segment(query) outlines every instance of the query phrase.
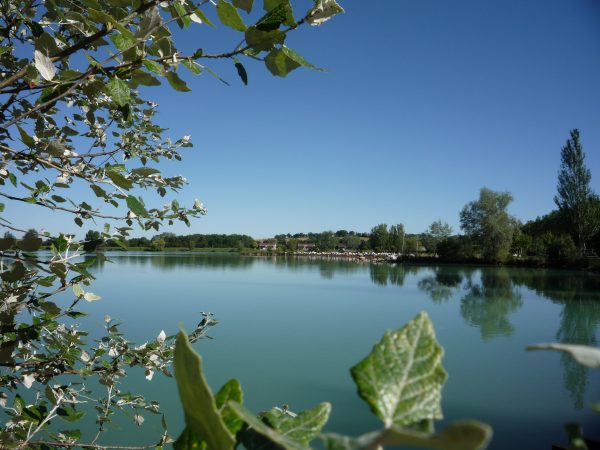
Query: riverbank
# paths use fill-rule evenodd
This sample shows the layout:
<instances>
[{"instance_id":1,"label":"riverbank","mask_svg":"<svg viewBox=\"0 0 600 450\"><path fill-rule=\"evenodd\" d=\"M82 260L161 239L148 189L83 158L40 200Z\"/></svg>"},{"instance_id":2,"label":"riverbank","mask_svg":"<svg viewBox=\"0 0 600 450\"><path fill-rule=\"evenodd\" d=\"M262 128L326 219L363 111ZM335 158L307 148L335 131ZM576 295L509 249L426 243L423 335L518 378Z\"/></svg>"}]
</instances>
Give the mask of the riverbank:
<instances>
[{"instance_id":1,"label":"riverbank","mask_svg":"<svg viewBox=\"0 0 600 450\"><path fill-rule=\"evenodd\" d=\"M249 252L240 252L241 256L256 257L287 256L320 259L337 259L360 262L397 263L424 264L464 265L520 267L529 268L548 268L578 270L600 273L600 257L587 257L576 260L569 264L551 264L539 258L530 257L520 258L513 258L502 263L490 263L476 257L458 260L450 260L431 255L421 255L409 254L405 255L393 253L359 252L286 252L253 251Z\"/></svg>"}]
</instances>

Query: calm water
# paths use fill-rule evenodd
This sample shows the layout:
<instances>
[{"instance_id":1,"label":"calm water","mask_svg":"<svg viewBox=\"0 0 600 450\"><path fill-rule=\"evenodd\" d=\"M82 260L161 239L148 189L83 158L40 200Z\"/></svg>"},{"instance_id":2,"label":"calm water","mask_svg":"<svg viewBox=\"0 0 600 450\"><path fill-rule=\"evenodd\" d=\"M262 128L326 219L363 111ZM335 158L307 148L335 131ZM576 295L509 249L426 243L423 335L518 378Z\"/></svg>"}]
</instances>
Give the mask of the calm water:
<instances>
[{"instance_id":1,"label":"calm water","mask_svg":"<svg viewBox=\"0 0 600 450\"><path fill-rule=\"evenodd\" d=\"M552 341L597 345L600 319L600 277L573 272L498 268L372 265L340 261L274 258L252 258L221 254L111 254L112 263L105 263L92 269L99 276L92 289L104 299L86 306L90 313L85 325L99 331L105 313L123 322L122 331L138 343L154 339L161 329L172 335L180 323L189 331L201 320L200 311L211 311L221 323L212 329L212 339L198 341L196 348L203 356L208 379L214 391L230 378L237 377L243 385L246 405L255 412L287 403L296 412L326 400L334 404L328 430L356 435L380 426L367 407L358 397L348 369L365 356L386 330L400 327L422 310L428 311L445 352L444 365L450 376L442 393L445 422L475 417L492 425L496 433L491 448L549 449L552 443L565 443L563 423L578 420L590 436L600 437L600 422L590 410L588 404L600 400L600 371L588 371L557 353L524 351L528 344ZM174 380L157 374L151 382L145 380L142 372L132 372L122 387L160 401L174 434L181 429L182 419ZM114 431L124 443L153 442L160 433L159 422L148 416L143 428L132 434L129 425Z\"/></svg>"}]
</instances>

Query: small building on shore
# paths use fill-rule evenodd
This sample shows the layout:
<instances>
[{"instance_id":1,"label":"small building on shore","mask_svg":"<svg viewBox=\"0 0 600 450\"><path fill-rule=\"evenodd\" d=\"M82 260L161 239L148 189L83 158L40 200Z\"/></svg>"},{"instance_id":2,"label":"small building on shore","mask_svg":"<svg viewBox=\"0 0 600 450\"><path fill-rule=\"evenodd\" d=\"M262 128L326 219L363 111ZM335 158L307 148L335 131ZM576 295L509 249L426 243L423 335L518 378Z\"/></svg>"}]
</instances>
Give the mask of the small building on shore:
<instances>
[{"instance_id":1,"label":"small building on shore","mask_svg":"<svg viewBox=\"0 0 600 450\"><path fill-rule=\"evenodd\" d=\"M276 250L277 246L277 243L271 242L260 242L259 245L259 249L262 251L271 251Z\"/></svg>"}]
</instances>

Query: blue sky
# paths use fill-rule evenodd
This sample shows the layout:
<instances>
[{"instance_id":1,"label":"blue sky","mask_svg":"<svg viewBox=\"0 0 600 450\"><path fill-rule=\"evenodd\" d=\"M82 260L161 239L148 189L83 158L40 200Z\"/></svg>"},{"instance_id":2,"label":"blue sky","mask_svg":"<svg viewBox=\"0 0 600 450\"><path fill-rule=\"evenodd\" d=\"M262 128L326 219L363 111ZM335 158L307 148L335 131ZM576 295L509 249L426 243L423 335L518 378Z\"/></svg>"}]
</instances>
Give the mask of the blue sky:
<instances>
[{"instance_id":1,"label":"blue sky","mask_svg":"<svg viewBox=\"0 0 600 450\"><path fill-rule=\"evenodd\" d=\"M466 203L476 198L481 187L512 192L515 199L508 210L524 222L552 210L561 150L572 128L579 128L595 191L600 192L600 3L592 0L506 0L502 1L462 0L378 0L357 2L340 2L347 12L318 27L304 27L289 36L287 44L327 72L298 69L284 79L275 78L259 63L248 61L249 86L242 86L230 60L209 65L232 84L228 87L206 74L191 79L181 70L193 92L176 93L167 86L147 90L144 95L160 104L159 123L169 128L171 137L191 134L195 147L185 151L184 163L164 165L167 172L183 174L191 183L178 197L189 204L197 197L207 205L209 214L191 225L171 227L174 233L246 233L258 238L276 234L343 229L366 231L378 223L404 223L408 232L423 232L433 220L442 219L458 230L458 213ZM237 34L196 25L195 31L180 35L181 49L203 47L207 52L230 50L240 41ZM78 230L66 217L34 211L50 230ZM291 1L300 15L312 2ZM28 225L22 208L13 222Z\"/></svg>"}]
</instances>

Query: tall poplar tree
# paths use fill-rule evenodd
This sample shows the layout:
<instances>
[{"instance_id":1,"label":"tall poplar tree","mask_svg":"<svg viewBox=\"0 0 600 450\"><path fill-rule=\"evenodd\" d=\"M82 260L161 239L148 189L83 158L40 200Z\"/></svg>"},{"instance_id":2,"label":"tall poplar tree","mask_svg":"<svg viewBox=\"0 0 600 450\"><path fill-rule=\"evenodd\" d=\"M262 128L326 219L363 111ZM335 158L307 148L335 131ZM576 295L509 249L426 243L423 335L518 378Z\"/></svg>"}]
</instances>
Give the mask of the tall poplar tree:
<instances>
[{"instance_id":1,"label":"tall poplar tree","mask_svg":"<svg viewBox=\"0 0 600 450\"><path fill-rule=\"evenodd\" d=\"M555 203L570 225L570 231L581 253L585 252L586 242L600 229L600 220L598 208L596 208L594 200L597 196L590 187L591 177L591 171L585 166L585 156L580 141L580 134L576 128L570 131L570 137L561 151L561 165L558 176L557 194L554 198Z\"/></svg>"}]
</instances>

